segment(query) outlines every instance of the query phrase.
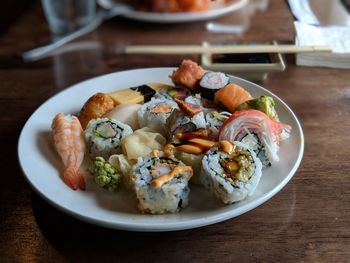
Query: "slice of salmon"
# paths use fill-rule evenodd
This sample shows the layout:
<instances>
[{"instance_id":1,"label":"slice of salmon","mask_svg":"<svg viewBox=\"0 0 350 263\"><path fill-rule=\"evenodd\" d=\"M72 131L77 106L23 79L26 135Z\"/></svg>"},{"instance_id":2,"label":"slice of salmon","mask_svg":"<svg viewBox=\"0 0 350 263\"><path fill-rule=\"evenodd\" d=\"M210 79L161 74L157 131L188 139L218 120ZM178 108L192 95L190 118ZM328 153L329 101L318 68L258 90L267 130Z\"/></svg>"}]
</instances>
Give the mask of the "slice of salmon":
<instances>
[{"instance_id":1,"label":"slice of salmon","mask_svg":"<svg viewBox=\"0 0 350 263\"><path fill-rule=\"evenodd\" d=\"M253 98L250 93L241 87L233 83L230 83L215 93L215 101L223 104L226 108L230 110L230 112L233 112L238 105L248 100L253 99Z\"/></svg>"},{"instance_id":2,"label":"slice of salmon","mask_svg":"<svg viewBox=\"0 0 350 263\"><path fill-rule=\"evenodd\" d=\"M172 107L168 104L164 103L162 103L155 106L155 107L149 110L152 113L168 113L172 111Z\"/></svg>"},{"instance_id":3,"label":"slice of salmon","mask_svg":"<svg viewBox=\"0 0 350 263\"><path fill-rule=\"evenodd\" d=\"M172 73L171 78L174 83L178 85L183 86L191 90L196 90L198 87L199 82L205 72L201 66L200 66L195 62L191 60L183 60L179 68Z\"/></svg>"},{"instance_id":4,"label":"slice of salmon","mask_svg":"<svg viewBox=\"0 0 350 263\"><path fill-rule=\"evenodd\" d=\"M199 105L194 104L190 103L177 99L175 99L176 102L181 110L187 115L191 117L192 117L196 114L203 111L202 107Z\"/></svg>"}]
</instances>

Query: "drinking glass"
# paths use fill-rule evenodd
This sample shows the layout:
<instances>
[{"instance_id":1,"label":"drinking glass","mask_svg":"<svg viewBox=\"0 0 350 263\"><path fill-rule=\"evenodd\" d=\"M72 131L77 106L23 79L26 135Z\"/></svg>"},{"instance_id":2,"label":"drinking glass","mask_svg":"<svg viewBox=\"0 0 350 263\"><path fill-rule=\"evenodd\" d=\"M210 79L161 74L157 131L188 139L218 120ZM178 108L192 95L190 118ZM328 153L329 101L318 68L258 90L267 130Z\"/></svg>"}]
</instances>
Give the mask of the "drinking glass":
<instances>
[{"instance_id":1,"label":"drinking glass","mask_svg":"<svg viewBox=\"0 0 350 263\"><path fill-rule=\"evenodd\" d=\"M95 0L42 0L42 4L47 21L49 25L50 30L55 34L63 34L74 31L78 28L83 26L90 22L94 17L96 13L96 5Z\"/></svg>"}]
</instances>

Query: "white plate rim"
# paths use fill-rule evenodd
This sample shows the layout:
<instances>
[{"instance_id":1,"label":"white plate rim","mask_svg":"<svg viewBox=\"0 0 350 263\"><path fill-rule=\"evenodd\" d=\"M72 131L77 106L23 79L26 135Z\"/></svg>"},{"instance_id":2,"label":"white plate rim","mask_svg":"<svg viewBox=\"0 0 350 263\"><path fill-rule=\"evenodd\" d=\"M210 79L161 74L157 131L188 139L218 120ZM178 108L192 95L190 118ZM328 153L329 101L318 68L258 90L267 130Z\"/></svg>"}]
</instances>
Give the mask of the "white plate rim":
<instances>
[{"instance_id":1,"label":"white plate rim","mask_svg":"<svg viewBox=\"0 0 350 263\"><path fill-rule=\"evenodd\" d=\"M237 2L226 4L225 6L216 8L208 11L202 12L195 12L167 13L163 13L149 12L133 10L121 15L124 17L135 20L140 21L156 23L171 23L192 22L213 19L227 14L238 10L242 8L248 4L249 0L238 0Z\"/></svg>"},{"instance_id":2,"label":"white plate rim","mask_svg":"<svg viewBox=\"0 0 350 263\"><path fill-rule=\"evenodd\" d=\"M90 81L94 81L99 78L111 76L116 74L131 73L135 73L146 70L154 71L163 70L173 70L176 68L144 68L115 72L99 76L80 82L65 89L55 94L43 103L33 112L24 125L20 134L17 147L18 159L20 166L26 180L32 188L37 193L45 200L57 209L82 221L96 225L115 229L131 231L154 232L161 232L181 230L196 228L213 224L233 218L243 214L261 205L278 193L292 178L299 167L304 153L304 135L299 121L295 114L286 103L275 94L259 85L244 79L231 75L229 76L252 85L266 93L278 99L283 106L293 118L297 126L293 127L293 131L296 131L300 137L300 146L297 159L292 169L276 187L267 193L252 202L247 204L243 207L241 207L218 214L201 219L193 219L189 222L171 223L162 222L162 225L145 224L141 225L136 223L128 222L121 222L106 220L102 220L91 216L79 214L73 210L68 209L54 200L49 198L42 193L35 184L32 183L23 166L22 157L20 153L24 138L26 129L32 119L39 110L57 96L65 92L70 89L74 89L77 85L82 85L86 82Z\"/></svg>"}]
</instances>

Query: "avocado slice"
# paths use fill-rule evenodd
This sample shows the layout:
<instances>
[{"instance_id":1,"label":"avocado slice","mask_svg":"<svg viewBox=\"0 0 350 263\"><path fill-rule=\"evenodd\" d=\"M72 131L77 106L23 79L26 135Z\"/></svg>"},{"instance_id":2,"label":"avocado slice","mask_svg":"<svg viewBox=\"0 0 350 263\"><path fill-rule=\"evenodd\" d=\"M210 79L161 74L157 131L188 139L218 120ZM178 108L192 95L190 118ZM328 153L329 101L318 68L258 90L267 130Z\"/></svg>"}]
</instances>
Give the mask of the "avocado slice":
<instances>
[{"instance_id":1,"label":"avocado slice","mask_svg":"<svg viewBox=\"0 0 350 263\"><path fill-rule=\"evenodd\" d=\"M275 109L275 103L272 97L268 96L259 96L261 97L255 99L249 100L239 105L236 109L237 111L240 110L253 109L258 110L265 113L269 118L275 121L279 121L277 113Z\"/></svg>"}]
</instances>

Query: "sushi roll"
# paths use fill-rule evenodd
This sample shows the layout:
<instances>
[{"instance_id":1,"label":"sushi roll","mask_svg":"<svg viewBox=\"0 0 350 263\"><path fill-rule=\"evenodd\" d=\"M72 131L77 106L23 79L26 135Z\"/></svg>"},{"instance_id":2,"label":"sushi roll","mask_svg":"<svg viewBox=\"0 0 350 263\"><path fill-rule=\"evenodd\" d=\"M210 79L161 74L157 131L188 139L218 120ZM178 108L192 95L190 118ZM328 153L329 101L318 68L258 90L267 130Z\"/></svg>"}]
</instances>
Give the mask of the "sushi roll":
<instances>
[{"instance_id":1,"label":"sushi roll","mask_svg":"<svg viewBox=\"0 0 350 263\"><path fill-rule=\"evenodd\" d=\"M280 140L283 133L289 134L291 130L290 126L286 124L272 120L264 113L257 110L249 109L234 112L223 124L220 129L219 136L219 140L227 140L231 142L238 141L242 142L255 152L265 167L273 164L279 161L278 153Z\"/></svg>"},{"instance_id":2,"label":"sushi roll","mask_svg":"<svg viewBox=\"0 0 350 263\"><path fill-rule=\"evenodd\" d=\"M218 137L219 131L223 123L230 117L231 113L227 112L210 111L205 114L205 118L207 127L211 132L211 134L212 138L216 139Z\"/></svg>"},{"instance_id":3,"label":"sushi roll","mask_svg":"<svg viewBox=\"0 0 350 263\"><path fill-rule=\"evenodd\" d=\"M138 119L140 127L144 127L146 126L161 134L165 134L165 127L166 121L174 109L178 108L177 103L172 100L164 98L156 98L158 99L153 99L149 102L142 105L142 106L138 111Z\"/></svg>"},{"instance_id":4,"label":"sushi roll","mask_svg":"<svg viewBox=\"0 0 350 263\"><path fill-rule=\"evenodd\" d=\"M191 167L186 165L174 157L164 152L154 150L149 156L139 159L136 165L133 166L131 175L134 182L136 196L138 203L137 208L143 213L160 214L177 212L182 208L186 207L188 203L189 189L188 183L193 174L193 171Z\"/></svg>"},{"instance_id":5,"label":"sushi roll","mask_svg":"<svg viewBox=\"0 0 350 263\"><path fill-rule=\"evenodd\" d=\"M202 108L203 106L202 100L200 96L197 96L198 94L195 96L187 96L184 100L185 102L201 106Z\"/></svg>"},{"instance_id":6,"label":"sushi roll","mask_svg":"<svg viewBox=\"0 0 350 263\"><path fill-rule=\"evenodd\" d=\"M191 166L193 170L193 175L191 179L190 183L195 183L193 184L201 185L200 178L201 167L202 165L202 161L204 154L194 154L181 151L177 151L175 154L176 158L177 158L187 165Z\"/></svg>"},{"instance_id":7,"label":"sushi roll","mask_svg":"<svg viewBox=\"0 0 350 263\"><path fill-rule=\"evenodd\" d=\"M229 204L240 201L253 194L260 180L262 173L262 164L253 151L249 150L245 145L238 142L231 143L227 141L219 141L217 145L216 145L207 152L203 158L200 179L203 185L220 200L225 204Z\"/></svg>"},{"instance_id":8,"label":"sushi roll","mask_svg":"<svg viewBox=\"0 0 350 263\"><path fill-rule=\"evenodd\" d=\"M166 135L173 143L172 138L175 134L179 133L183 133L195 131L199 129L202 129L206 128L206 124L203 109L200 105L189 103L181 100L175 99L175 100L179 107L179 110L174 110L167 120L166 125L167 134Z\"/></svg>"},{"instance_id":9,"label":"sushi roll","mask_svg":"<svg viewBox=\"0 0 350 263\"><path fill-rule=\"evenodd\" d=\"M179 99L183 100L189 96L190 96L190 91L188 89L182 88L173 88L169 90L168 90L167 94L173 99Z\"/></svg>"},{"instance_id":10,"label":"sushi roll","mask_svg":"<svg viewBox=\"0 0 350 263\"><path fill-rule=\"evenodd\" d=\"M228 84L230 79L229 78L226 74L219 72L213 72L209 71L204 74L200 81L200 87L201 95L202 97L212 101L214 100L215 94L217 91L224 87Z\"/></svg>"},{"instance_id":11,"label":"sushi roll","mask_svg":"<svg viewBox=\"0 0 350 263\"><path fill-rule=\"evenodd\" d=\"M203 129L206 128L206 124L204 114L203 112L200 112L191 117L179 110L174 110L167 120L166 124L167 132L167 136L172 142L173 138L173 136L179 133L185 133L195 131L199 129Z\"/></svg>"},{"instance_id":12,"label":"sushi roll","mask_svg":"<svg viewBox=\"0 0 350 263\"><path fill-rule=\"evenodd\" d=\"M116 120L108 118L98 118L92 120L89 122L85 131L85 137L90 158L93 159L98 156L108 159L112 154L117 154L121 152L120 145L121 139L128 135L132 134L132 129L127 125Z\"/></svg>"}]
</instances>

